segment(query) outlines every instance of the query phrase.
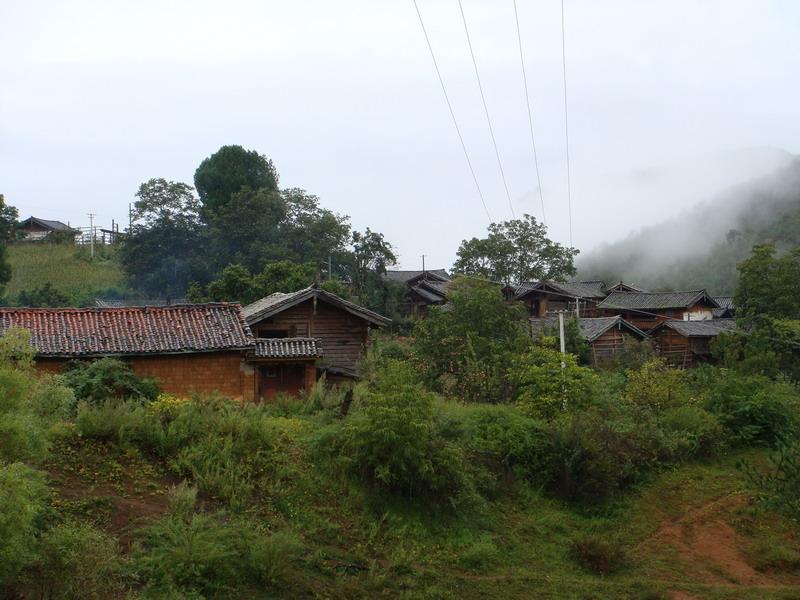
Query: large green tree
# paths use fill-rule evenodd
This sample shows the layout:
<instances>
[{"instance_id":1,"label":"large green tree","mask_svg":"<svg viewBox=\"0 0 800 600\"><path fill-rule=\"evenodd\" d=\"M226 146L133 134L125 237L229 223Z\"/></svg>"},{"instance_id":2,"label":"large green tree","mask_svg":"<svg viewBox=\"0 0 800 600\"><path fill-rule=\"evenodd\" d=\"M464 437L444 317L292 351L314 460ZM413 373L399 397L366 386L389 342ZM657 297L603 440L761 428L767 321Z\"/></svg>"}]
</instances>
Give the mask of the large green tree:
<instances>
[{"instance_id":1,"label":"large green tree","mask_svg":"<svg viewBox=\"0 0 800 600\"><path fill-rule=\"evenodd\" d=\"M195 172L194 181L203 209L203 215L208 219L227 204L234 195L246 187L256 190L278 191L278 174L271 160L253 150L246 150L238 145L228 145L223 147L202 162Z\"/></svg>"},{"instance_id":2,"label":"large green tree","mask_svg":"<svg viewBox=\"0 0 800 600\"><path fill-rule=\"evenodd\" d=\"M454 271L464 275L484 278L492 281L506 283L539 280L551 280L562 281L575 274L574 258L580 252L573 248L566 247L548 238L546 225L538 222L533 216L526 214L520 219L491 224L488 229L488 235L484 238L474 238L462 241L457 253L457 259L454 264Z\"/></svg>"},{"instance_id":3,"label":"large green tree","mask_svg":"<svg viewBox=\"0 0 800 600\"><path fill-rule=\"evenodd\" d=\"M120 260L129 282L135 288L152 295L176 297L184 294L189 281L204 278L207 270L205 249L206 243L199 214L200 205L192 187L187 184L159 179L152 179L140 186L132 215L132 225L119 250Z\"/></svg>"},{"instance_id":4,"label":"large green tree","mask_svg":"<svg viewBox=\"0 0 800 600\"><path fill-rule=\"evenodd\" d=\"M777 256L776 248L770 244L753 246L752 255L739 265L739 283L735 296L738 317L748 322L766 318L789 319L800 319L800 253L800 246L782 256Z\"/></svg>"},{"instance_id":5,"label":"large green tree","mask_svg":"<svg viewBox=\"0 0 800 600\"><path fill-rule=\"evenodd\" d=\"M5 285L11 278L11 268L6 256L6 250L8 242L12 239L18 218L18 212L16 208L5 203L4 195L0 194L0 296L1 296Z\"/></svg>"}]
</instances>

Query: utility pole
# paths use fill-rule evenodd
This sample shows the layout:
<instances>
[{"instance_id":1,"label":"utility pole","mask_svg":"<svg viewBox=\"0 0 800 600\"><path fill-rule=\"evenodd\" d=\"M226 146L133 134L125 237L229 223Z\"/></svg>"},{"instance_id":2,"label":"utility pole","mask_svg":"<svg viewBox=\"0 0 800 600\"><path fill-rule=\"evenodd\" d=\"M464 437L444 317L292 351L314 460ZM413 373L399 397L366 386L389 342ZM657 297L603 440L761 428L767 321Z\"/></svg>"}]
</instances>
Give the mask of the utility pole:
<instances>
[{"instance_id":1,"label":"utility pole","mask_svg":"<svg viewBox=\"0 0 800 600\"><path fill-rule=\"evenodd\" d=\"M96 215L93 213L89 213L88 215L90 222L90 255L93 260L94 257L94 231L93 220Z\"/></svg>"},{"instance_id":2,"label":"utility pole","mask_svg":"<svg viewBox=\"0 0 800 600\"><path fill-rule=\"evenodd\" d=\"M576 318L580 319L580 307L579 309L580 300L577 296L575 299L576 303Z\"/></svg>"},{"instance_id":3,"label":"utility pole","mask_svg":"<svg viewBox=\"0 0 800 600\"><path fill-rule=\"evenodd\" d=\"M133 204L129 203L129 225L128 234L130 235L132 232L132 218L133 214L132 205Z\"/></svg>"},{"instance_id":4,"label":"utility pole","mask_svg":"<svg viewBox=\"0 0 800 600\"><path fill-rule=\"evenodd\" d=\"M329 253L328 264L328 280L330 281L332 278L332 257Z\"/></svg>"},{"instance_id":5,"label":"utility pole","mask_svg":"<svg viewBox=\"0 0 800 600\"><path fill-rule=\"evenodd\" d=\"M565 331L564 312L560 310L558 314L559 318L559 328L560 350L562 355L561 362L562 388L562 407L565 411L567 407L566 388L564 379L566 364L564 358L565 353L566 355Z\"/></svg>"},{"instance_id":6,"label":"utility pole","mask_svg":"<svg viewBox=\"0 0 800 600\"><path fill-rule=\"evenodd\" d=\"M425 256L424 254L421 256L422 260L422 268L423 276L425 273Z\"/></svg>"}]
</instances>

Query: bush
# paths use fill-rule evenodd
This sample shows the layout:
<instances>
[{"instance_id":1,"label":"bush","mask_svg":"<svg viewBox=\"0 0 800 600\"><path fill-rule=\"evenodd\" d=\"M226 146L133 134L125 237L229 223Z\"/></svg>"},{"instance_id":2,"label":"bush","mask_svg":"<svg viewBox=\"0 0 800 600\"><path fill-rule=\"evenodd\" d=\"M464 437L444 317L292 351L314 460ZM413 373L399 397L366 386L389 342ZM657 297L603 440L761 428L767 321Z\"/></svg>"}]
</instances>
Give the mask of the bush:
<instances>
[{"instance_id":1,"label":"bush","mask_svg":"<svg viewBox=\"0 0 800 600\"><path fill-rule=\"evenodd\" d=\"M194 512L194 491L185 487L172 494L173 502L171 514L141 532L141 540L134 551L134 563L147 592L162 597L170 593L214 597L226 594L236 597L250 596L247 591L275 585L284 578L302 549L300 542L290 534L259 531L250 524L225 520L224 514L199 514Z\"/></svg>"},{"instance_id":2,"label":"bush","mask_svg":"<svg viewBox=\"0 0 800 600\"><path fill-rule=\"evenodd\" d=\"M365 391L349 417L340 425L331 426L320 439L319 448L380 491L408 498L423 499L438 506L453 506L466 498L471 492L471 482L463 449L449 436L444 435L442 414L436 405L437 397L420 386L407 383L413 376L405 364L390 360L388 367L381 372L377 389Z\"/></svg>"},{"instance_id":3,"label":"bush","mask_svg":"<svg viewBox=\"0 0 800 600\"><path fill-rule=\"evenodd\" d=\"M671 435L674 446L674 458L683 460L694 458L708 459L719 454L728 444L729 436L726 430L715 416L696 405L684 405L664 411L659 420L662 427Z\"/></svg>"},{"instance_id":4,"label":"bush","mask_svg":"<svg viewBox=\"0 0 800 600\"><path fill-rule=\"evenodd\" d=\"M501 465L501 473L522 478L532 483L543 483L548 480L550 473L549 459L552 454L551 441L543 427L536 421L523 415L515 407L501 406L478 406L464 409L464 414L461 420L462 438L464 445L471 451L485 458L489 457Z\"/></svg>"},{"instance_id":5,"label":"bush","mask_svg":"<svg viewBox=\"0 0 800 600\"><path fill-rule=\"evenodd\" d=\"M683 371L669 367L663 359L657 358L644 363L638 370L627 372L628 380L625 396L627 401L640 406L647 406L656 410L682 405L689 401L690 395L687 374Z\"/></svg>"},{"instance_id":6,"label":"bush","mask_svg":"<svg viewBox=\"0 0 800 600\"><path fill-rule=\"evenodd\" d=\"M40 521L45 508L47 490L43 475L19 463L7 465L0 464L0 584L13 585L22 569L34 561L36 557L36 537L40 529Z\"/></svg>"},{"instance_id":7,"label":"bush","mask_svg":"<svg viewBox=\"0 0 800 600\"><path fill-rule=\"evenodd\" d=\"M602 575L612 573L621 569L626 561L626 553L620 544L610 541L598 535L587 535L572 541L572 554L580 565L591 572Z\"/></svg>"},{"instance_id":8,"label":"bush","mask_svg":"<svg viewBox=\"0 0 800 600\"><path fill-rule=\"evenodd\" d=\"M792 385L784 382L775 382L764 376L743 375L730 371L720 369L709 390L707 404L708 409L718 416L720 422L732 432L735 442L741 445L775 445L781 440L796 432L800 407L800 396Z\"/></svg>"},{"instance_id":9,"label":"bush","mask_svg":"<svg viewBox=\"0 0 800 600\"><path fill-rule=\"evenodd\" d=\"M72 361L63 376L64 383L72 388L77 398L92 404L97 405L110 398L135 398L141 401L153 401L158 395L158 387L154 380L139 377L128 364L120 360L112 358L104 358L94 361Z\"/></svg>"},{"instance_id":10,"label":"bush","mask_svg":"<svg viewBox=\"0 0 800 600\"><path fill-rule=\"evenodd\" d=\"M745 462L742 466L750 480L759 491L763 502L768 506L781 511L796 521L800 518L800 440L783 441L778 445L777 453L770 457L771 467L767 472L757 469Z\"/></svg>"},{"instance_id":11,"label":"bush","mask_svg":"<svg viewBox=\"0 0 800 600\"><path fill-rule=\"evenodd\" d=\"M74 598L103 599L115 596L122 588L122 562L118 553L116 541L110 536L84 524L70 523L61 523L45 531L39 540L37 561L28 572L27 577L39 593L39 597L54 599L70 599Z\"/></svg>"},{"instance_id":12,"label":"bush","mask_svg":"<svg viewBox=\"0 0 800 600\"><path fill-rule=\"evenodd\" d=\"M34 382L28 398L27 404L32 413L38 418L49 422L53 422L67 419L74 415L77 403L74 392L68 387L64 385L59 378L43 375Z\"/></svg>"},{"instance_id":13,"label":"bush","mask_svg":"<svg viewBox=\"0 0 800 600\"><path fill-rule=\"evenodd\" d=\"M90 405L85 402L79 403L76 424L80 434L90 438L111 441L121 446L142 445L147 446L153 444L152 439L158 439L161 427L157 417L148 412L146 408L136 401L132 400L108 400L96 406Z\"/></svg>"}]
</instances>

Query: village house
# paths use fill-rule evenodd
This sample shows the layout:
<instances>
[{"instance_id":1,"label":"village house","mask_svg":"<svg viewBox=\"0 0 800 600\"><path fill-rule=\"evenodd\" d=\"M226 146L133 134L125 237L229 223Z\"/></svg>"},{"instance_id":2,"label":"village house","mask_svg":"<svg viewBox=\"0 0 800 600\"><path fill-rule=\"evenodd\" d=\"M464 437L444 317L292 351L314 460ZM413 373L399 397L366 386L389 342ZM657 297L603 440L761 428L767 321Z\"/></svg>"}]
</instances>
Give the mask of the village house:
<instances>
[{"instance_id":1,"label":"village house","mask_svg":"<svg viewBox=\"0 0 800 600\"><path fill-rule=\"evenodd\" d=\"M138 375L156 379L164 392L184 397L195 392L201 394L219 393L232 398L253 400L255 387L254 368L245 355L253 350L254 342L239 304L215 303L164 307L91 308L0 308L0 335L12 328L23 328L30 332L32 346L36 351L36 367L43 371L60 372L70 360L92 360L104 357L116 357L128 363Z\"/></svg>"},{"instance_id":2,"label":"village house","mask_svg":"<svg viewBox=\"0 0 800 600\"><path fill-rule=\"evenodd\" d=\"M51 233L57 233L74 238L79 235L81 232L60 221L41 219L32 216L16 224L16 231L20 232L23 241L41 241L48 237Z\"/></svg>"},{"instance_id":3,"label":"village house","mask_svg":"<svg viewBox=\"0 0 800 600\"><path fill-rule=\"evenodd\" d=\"M736 326L735 320L728 318L696 321L665 320L651 331L659 354L667 360L673 366L685 368L691 368L711 360L711 341L722 332L733 331Z\"/></svg>"},{"instance_id":4,"label":"village house","mask_svg":"<svg viewBox=\"0 0 800 600\"><path fill-rule=\"evenodd\" d=\"M408 288L403 304L399 308L402 316L420 317L426 314L429 306L446 304L447 300L446 284L452 279L444 269L418 271L412 270L394 270L386 272L385 277L388 281L403 285Z\"/></svg>"},{"instance_id":5,"label":"village house","mask_svg":"<svg viewBox=\"0 0 800 600\"><path fill-rule=\"evenodd\" d=\"M714 319L721 318L734 318L736 315L734 300L733 296L715 296L714 300L719 304L720 308L714 309L712 310Z\"/></svg>"},{"instance_id":6,"label":"village house","mask_svg":"<svg viewBox=\"0 0 800 600\"><path fill-rule=\"evenodd\" d=\"M624 320L619 315L609 317L583 318L578 319L578 325L581 336L589 345L591 353L591 361L593 365L597 366L613 358L631 346L631 342L639 342L650 339L646 333ZM558 320L552 316L545 318L530 318L531 334L535 335L544 330L557 330Z\"/></svg>"},{"instance_id":7,"label":"village house","mask_svg":"<svg viewBox=\"0 0 800 600\"><path fill-rule=\"evenodd\" d=\"M528 282L515 285L505 285L502 291L508 300L523 301L531 317L540 318L559 312L569 312L580 317L594 317L599 316L596 307L597 303L606 297L605 285L604 281L562 282L543 281L539 282Z\"/></svg>"},{"instance_id":8,"label":"village house","mask_svg":"<svg viewBox=\"0 0 800 600\"><path fill-rule=\"evenodd\" d=\"M307 361L304 369L306 382L310 380L312 367L315 377L324 373L330 382L342 382L359 376L358 364L364 354L368 342L369 330L374 327L382 327L392 323L389 319L319 288L313 286L293 293L274 293L247 306L243 310L246 321L260 344L262 338L296 340L304 349L303 360ZM285 387L299 383L301 378L300 369L297 365L298 357L294 357L285 365L271 363L258 366L259 396L265 398L270 397L278 387L283 391ZM313 352L309 344L311 339L317 340ZM270 361L276 357L269 355Z\"/></svg>"},{"instance_id":9,"label":"village house","mask_svg":"<svg viewBox=\"0 0 800 600\"><path fill-rule=\"evenodd\" d=\"M713 318L713 310L721 307L704 289L693 291L649 292L613 292L596 305L601 316L618 315L638 328L647 332L666 320L684 320L688 321L709 320Z\"/></svg>"}]
</instances>

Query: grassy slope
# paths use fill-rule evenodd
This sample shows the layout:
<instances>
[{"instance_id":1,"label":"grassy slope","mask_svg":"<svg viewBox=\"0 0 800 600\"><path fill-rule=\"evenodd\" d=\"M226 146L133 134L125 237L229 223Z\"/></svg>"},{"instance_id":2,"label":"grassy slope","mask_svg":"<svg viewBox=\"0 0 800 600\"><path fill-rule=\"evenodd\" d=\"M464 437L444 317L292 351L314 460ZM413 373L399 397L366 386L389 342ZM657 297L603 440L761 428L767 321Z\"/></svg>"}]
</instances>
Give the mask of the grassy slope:
<instances>
[{"instance_id":1,"label":"grassy slope","mask_svg":"<svg viewBox=\"0 0 800 600\"><path fill-rule=\"evenodd\" d=\"M276 529L291 528L305 540L306 551L282 589L281 598L433 598L466 600L484 598L682 598L797 598L800 588L800 551L790 523L778 516L756 510L744 479L734 463L741 458L763 462L764 453L731 456L711 464L692 465L663 473L624 500L595 514L581 513L530 491L511 494L464 519L425 518L396 507L375 507L357 486L337 485L304 452L311 431L301 419L287 419L287 432L294 441L286 450L289 457L279 490L248 511L248 517ZM55 493L55 501L118 536L122 547L126 549L136 528L165 513L168 479L162 466L149 462L137 452L74 437L56 444L47 467ZM570 541L587 533L599 534L617 542L628 551L628 563L618 574L602 577L583 570L570 555Z\"/></svg>"},{"instance_id":2,"label":"grassy slope","mask_svg":"<svg viewBox=\"0 0 800 600\"><path fill-rule=\"evenodd\" d=\"M88 248L78 248L72 245L30 244L12 244L8 249L8 258L12 268L12 280L6 285L5 294L12 296L23 290L41 286L49 282L57 289L75 298L81 298L91 291L122 286L122 274L109 249L105 248L99 250L94 261L89 261Z\"/></svg>"}]
</instances>

